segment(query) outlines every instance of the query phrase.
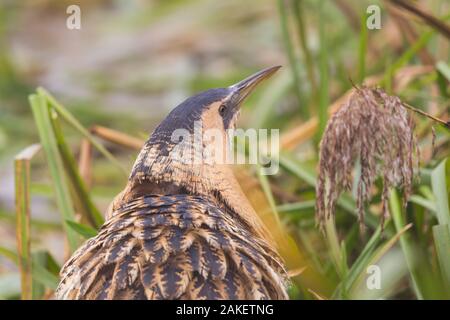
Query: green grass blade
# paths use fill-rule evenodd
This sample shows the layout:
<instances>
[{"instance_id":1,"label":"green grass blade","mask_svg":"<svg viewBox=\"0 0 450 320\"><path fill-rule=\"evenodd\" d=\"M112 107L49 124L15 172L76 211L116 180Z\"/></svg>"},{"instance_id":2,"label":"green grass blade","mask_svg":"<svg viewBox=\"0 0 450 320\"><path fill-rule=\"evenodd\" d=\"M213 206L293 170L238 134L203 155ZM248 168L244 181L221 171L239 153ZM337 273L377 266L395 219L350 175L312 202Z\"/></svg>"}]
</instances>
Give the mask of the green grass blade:
<instances>
[{"instance_id":1,"label":"green grass blade","mask_svg":"<svg viewBox=\"0 0 450 320\"><path fill-rule=\"evenodd\" d=\"M450 81L450 68L445 62L441 61L439 61L436 65L437 74L436 81L438 87L441 95L444 99L450 97L450 89L448 85Z\"/></svg>"},{"instance_id":2,"label":"green grass blade","mask_svg":"<svg viewBox=\"0 0 450 320\"><path fill-rule=\"evenodd\" d=\"M37 90L38 94L47 100L49 104L55 109L62 118L80 133L86 138L87 138L92 145L102 154L119 168L127 175L127 172L120 162L102 145L96 141L92 135L65 107L61 104L49 93L43 88L38 88Z\"/></svg>"},{"instance_id":3,"label":"green grass blade","mask_svg":"<svg viewBox=\"0 0 450 320\"><path fill-rule=\"evenodd\" d=\"M434 194L436 201L436 211L439 224L444 225L450 225L450 213L448 199L448 188L446 179L447 175L446 173L447 169L447 160L444 160L432 171L431 176L431 180L432 190Z\"/></svg>"},{"instance_id":4,"label":"green grass blade","mask_svg":"<svg viewBox=\"0 0 450 320\"><path fill-rule=\"evenodd\" d=\"M359 255L356 261L352 265L350 269L347 273L345 277L337 287L333 295L334 298L341 297L348 298L348 292L360 275L365 269L369 262L376 247L380 240L381 234L381 227L379 226L372 235Z\"/></svg>"},{"instance_id":5,"label":"green grass blade","mask_svg":"<svg viewBox=\"0 0 450 320\"><path fill-rule=\"evenodd\" d=\"M76 232L82 236L87 239L94 237L97 235L97 230L86 225L81 224L73 221L67 220L67 224Z\"/></svg>"},{"instance_id":6,"label":"green grass blade","mask_svg":"<svg viewBox=\"0 0 450 320\"><path fill-rule=\"evenodd\" d=\"M318 113L319 125L316 138L317 142L319 142L325 129L328 117L329 95L329 88L328 59L328 49L327 38L325 28L325 24L327 20L325 16L324 6L325 6L324 0L321 0L319 4L319 15L320 19L319 30L320 45L319 60L320 77L319 96L319 108Z\"/></svg>"},{"instance_id":7,"label":"green grass blade","mask_svg":"<svg viewBox=\"0 0 450 320\"><path fill-rule=\"evenodd\" d=\"M414 248L410 235L404 233L400 238L400 244L405 257L406 262L410 273L411 279L415 293L418 299L424 299L424 295L419 285L419 281L417 272L416 261L416 256ZM392 189L389 200L391 213L394 223L395 227L398 232L404 228L406 224L405 224L400 201L396 191Z\"/></svg>"},{"instance_id":8,"label":"green grass blade","mask_svg":"<svg viewBox=\"0 0 450 320\"><path fill-rule=\"evenodd\" d=\"M0 247L0 255L6 258L16 264L18 264L18 260L17 253L9 249L4 247Z\"/></svg>"},{"instance_id":9,"label":"green grass blade","mask_svg":"<svg viewBox=\"0 0 450 320\"><path fill-rule=\"evenodd\" d=\"M283 169L293 174L305 182L309 185L315 187L316 183L316 176L314 172L308 169L304 166L292 155L286 152L281 152L279 157L280 165Z\"/></svg>"},{"instance_id":10,"label":"green grass blade","mask_svg":"<svg viewBox=\"0 0 450 320\"><path fill-rule=\"evenodd\" d=\"M365 78L366 70L366 57L368 37L368 31L366 23L367 16L366 12L361 15L360 30L359 44L358 53L358 84L362 84Z\"/></svg>"},{"instance_id":11,"label":"green grass blade","mask_svg":"<svg viewBox=\"0 0 450 320\"><path fill-rule=\"evenodd\" d=\"M432 212L432 213L436 213L436 206L434 202L423 197L418 195L413 195L409 198L409 202L419 205L428 210Z\"/></svg>"},{"instance_id":12,"label":"green grass blade","mask_svg":"<svg viewBox=\"0 0 450 320\"><path fill-rule=\"evenodd\" d=\"M317 94L317 84L316 77L314 71L314 63L313 58L311 52L308 47L308 32L306 32L306 28L304 18L304 0L298 0L293 2L294 15L296 18L301 49L304 57L304 64L306 68L308 76L309 81L311 86L311 90L313 94Z\"/></svg>"},{"instance_id":13,"label":"green grass blade","mask_svg":"<svg viewBox=\"0 0 450 320\"><path fill-rule=\"evenodd\" d=\"M42 298L44 295L46 286L40 281L36 279L33 279L32 298L33 300L37 300ZM46 257L43 251L39 250L41 251L35 252L34 251L32 255L33 267L40 266L44 266L46 261Z\"/></svg>"},{"instance_id":14,"label":"green grass blade","mask_svg":"<svg viewBox=\"0 0 450 320\"><path fill-rule=\"evenodd\" d=\"M450 293L450 213L448 201L450 173L450 164L448 163L448 159L444 159L431 173L431 180L432 190L435 198L436 206L436 213L439 225L433 226L433 236L444 285L448 296Z\"/></svg>"},{"instance_id":15,"label":"green grass blade","mask_svg":"<svg viewBox=\"0 0 450 320\"><path fill-rule=\"evenodd\" d=\"M302 211L315 208L315 200L309 200L305 201L292 203L288 203L281 205L277 206L277 211L279 212L288 213Z\"/></svg>"},{"instance_id":16,"label":"green grass blade","mask_svg":"<svg viewBox=\"0 0 450 320\"><path fill-rule=\"evenodd\" d=\"M57 204L62 217L63 225L68 241L70 249L73 252L78 246L78 235L66 225L65 220L74 220L74 212L73 207L65 177L64 169L62 160L58 150L57 142L54 134L47 104L43 96L37 95L31 95L29 99L41 141L44 151L45 151L48 165L53 184Z\"/></svg>"},{"instance_id":17,"label":"green grass blade","mask_svg":"<svg viewBox=\"0 0 450 320\"><path fill-rule=\"evenodd\" d=\"M359 271L365 271L369 265L377 265L382 258L391 250L398 241L403 234L412 227L412 224L409 224L399 231L396 235L392 237L377 248L370 255L370 260L366 261L366 265ZM356 297L359 295L355 294L359 286L360 287L367 275L366 272L361 272L355 282L349 290L349 297Z\"/></svg>"},{"instance_id":18,"label":"green grass blade","mask_svg":"<svg viewBox=\"0 0 450 320\"><path fill-rule=\"evenodd\" d=\"M325 221L325 232L326 238L331 255L334 264L338 275L342 279L347 275L348 269L346 258L345 247L340 242L338 237L336 228L335 219L332 214L331 217Z\"/></svg>"},{"instance_id":19,"label":"green grass blade","mask_svg":"<svg viewBox=\"0 0 450 320\"><path fill-rule=\"evenodd\" d=\"M40 230L59 230L61 229L61 225L60 223L46 220L38 219L34 219L32 217L30 221L31 227L35 227ZM5 212L0 209L0 220L2 219L6 221L7 223L11 223L15 224L16 222L16 217L15 213ZM33 188L31 188L31 194L33 194Z\"/></svg>"},{"instance_id":20,"label":"green grass blade","mask_svg":"<svg viewBox=\"0 0 450 320\"><path fill-rule=\"evenodd\" d=\"M30 162L33 157L40 149L40 145L32 145L24 150L15 157L15 187L16 223L16 228L17 250L19 258L18 260L21 279L21 298L24 300L28 300L32 298L32 285L33 281L32 276L32 263L30 247Z\"/></svg>"},{"instance_id":21,"label":"green grass blade","mask_svg":"<svg viewBox=\"0 0 450 320\"><path fill-rule=\"evenodd\" d=\"M440 61L436 63L436 68L440 74L442 74L450 83L450 66L446 63L444 61Z\"/></svg>"},{"instance_id":22,"label":"green grass blade","mask_svg":"<svg viewBox=\"0 0 450 320\"><path fill-rule=\"evenodd\" d=\"M433 236L440 268L441 270L442 277L444 281L444 286L447 291L447 298L450 299L450 229L449 225L434 225L433 228Z\"/></svg>"},{"instance_id":23,"label":"green grass blade","mask_svg":"<svg viewBox=\"0 0 450 320\"><path fill-rule=\"evenodd\" d=\"M91 225L98 229L103 224L104 220L100 212L95 206L79 173L74 156L67 145L58 120L56 112L51 112L51 118L56 139L67 175L69 181L73 191L74 197L73 201L75 204L78 210L87 220Z\"/></svg>"},{"instance_id":24,"label":"green grass blade","mask_svg":"<svg viewBox=\"0 0 450 320\"><path fill-rule=\"evenodd\" d=\"M55 269L59 270L59 266L55 266L54 260L47 252L47 265L50 261L49 269L37 263L35 259L32 259L32 279L52 289L56 289L58 284L59 280L57 273ZM17 254L13 251L3 247L0 247L0 255L4 256L14 263L18 265L19 263L19 258ZM52 268L54 270L48 270Z\"/></svg>"},{"instance_id":25,"label":"green grass blade","mask_svg":"<svg viewBox=\"0 0 450 320\"><path fill-rule=\"evenodd\" d=\"M268 179L267 175L262 174L261 171L262 171L260 166L257 166L257 175L262 188L265 195L268 201L275 218L276 221L278 225L278 227L281 227L281 224L274 197L273 196Z\"/></svg>"},{"instance_id":26,"label":"green grass blade","mask_svg":"<svg viewBox=\"0 0 450 320\"><path fill-rule=\"evenodd\" d=\"M301 90L301 84L300 80L299 71L300 70L298 60L295 54L294 48L290 36L288 18L288 13L287 2L283 0L278 0L278 7L281 25L283 40L287 53L293 80L294 84L294 92L298 100L299 107L301 105L302 97L300 90ZM308 114L305 108L300 109L301 114L306 115Z\"/></svg>"},{"instance_id":27,"label":"green grass blade","mask_svg":"<svg viewBox=\"0 0 450 320\"><path fill-rule=\"evenodd\" d=\"M400 69L402 67L416 55L422 48L426 46L431 39L434 34L434 31L429 31L422 34L417 41L406 50L396 61L389 65L385 73L383 81L380 85L385 86L389 83L399 68Z\"/></svg>"},{"instance_id":28,"label":"green grass blade","mask_svg":"<svg viewBox=\"0 0 450 320\"><path fill-rule=\"evenodd\" d=\"M37 263L33 263L33 279L45 286L51 289L55 290L57 287L59 282L59 278L48 270L39 264Z\"/></svg>"}]
</instances>

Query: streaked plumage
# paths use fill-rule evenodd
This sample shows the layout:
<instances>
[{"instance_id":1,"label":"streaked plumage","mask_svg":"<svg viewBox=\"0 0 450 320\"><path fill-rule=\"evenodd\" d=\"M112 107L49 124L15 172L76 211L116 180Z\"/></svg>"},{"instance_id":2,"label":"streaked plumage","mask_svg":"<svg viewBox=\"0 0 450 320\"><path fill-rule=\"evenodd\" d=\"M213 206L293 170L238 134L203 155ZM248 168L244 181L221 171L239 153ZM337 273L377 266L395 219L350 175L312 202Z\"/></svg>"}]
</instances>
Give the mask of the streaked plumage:
<instances>
[{"instance_id":1,"label":"streaked plumage","mask_svg":"<svg viewBox=\"0 0 450 320\"><path fill-rule=\"evenodd\" d=\"M107 220L97 235L80 247L66 263L61 272L62 279L56 292L57 298L64 299L287 299L285 287L287 276L282 262L267 236L266 230L243 194L228 166L206 165L199 167L181 165L170 156L170 129L189 125L178 113L189 110L189 117L200 118L211 112L217 99L224 102L231 93L225 91L220 96L187 100L170 114L154 132L139 155L126 188L113 202L107 215ZM223 121L225 128L233 125L236 117L234 111L227 123ZM273 68L264 71L266 76L274 72ZM264 77L259 74L258 82Z\"/></svg>"},{"instance_id":2,"label":"streaked plumage","mask_svg":"<svg viewBox=\"0 0 450 320\"><path fill-rule=\"evenodd\" d=\"M265 241L256 238L249 232L244 224L225 212L217 208L216 204L199 197L187 195L165 196L153 196L140 197L124 205L104 225L97 236L84 244L66 264L62 272L63 279L58 290L58 297L66 299L271 299L282 299L286 297L284 291L279 289L283 279L278 275L283 273L283 267L277 255Z\"/></svg>"}]
</instances>

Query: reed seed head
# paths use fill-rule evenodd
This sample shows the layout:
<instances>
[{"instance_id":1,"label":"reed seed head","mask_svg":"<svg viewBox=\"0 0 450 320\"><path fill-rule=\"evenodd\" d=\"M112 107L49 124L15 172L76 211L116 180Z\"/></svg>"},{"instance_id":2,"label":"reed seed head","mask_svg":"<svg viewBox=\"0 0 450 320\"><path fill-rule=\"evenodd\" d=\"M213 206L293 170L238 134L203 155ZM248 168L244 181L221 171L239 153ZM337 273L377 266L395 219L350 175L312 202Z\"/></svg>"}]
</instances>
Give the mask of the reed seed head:
<instances>
[{"instance_id":1,"label":"reed seed head","mask_svg":"<svg viewBox=\"0 0 450 320\"><path fill-rule=\"evenodd\" d=\"M410 195L415 169L418 165L418 151L412 118L403 106L401 101L398 97L389 95L380 88L363 88L356 88L348 100L332 117L328 122L320 144L319 176L316 188L316 217L321 228L325 220L334 214L337 201L342 192L352 190L353 182L356 174L356 205L361 229L364 229L364 205L369 200L376 178L381 176L383 183L381 194L382 210L382 227L389 214L388 203L389 188L396 187L403 187L404 205Z\"/></svg>"}]
</instances>

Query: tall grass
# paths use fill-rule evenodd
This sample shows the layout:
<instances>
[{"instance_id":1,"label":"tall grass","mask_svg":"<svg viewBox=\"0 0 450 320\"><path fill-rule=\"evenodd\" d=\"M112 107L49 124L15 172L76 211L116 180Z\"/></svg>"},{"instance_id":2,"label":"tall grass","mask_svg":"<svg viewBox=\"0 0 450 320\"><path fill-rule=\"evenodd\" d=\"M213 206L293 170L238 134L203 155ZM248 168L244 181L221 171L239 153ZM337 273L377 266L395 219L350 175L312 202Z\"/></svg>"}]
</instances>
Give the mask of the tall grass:
<instances>
[{"instance_id":1,"label":"tall grass","mask_svg":"<svg viewBox=\"0 0 450 320\"><path fill-rule=\"evenodd\" d=\"M15 157L15 178L16 210L16 228L17 246L18 258L17 262L19 266L21 277L21 298L26 300L32 298L32 276L32 262L30 246L30 185L30 163L35 154L40 151L40 145L32 145L24 150Z\"/></svg>"},{"instance_id":2,"label":"tall grass","mask_svg":"<svg viewBox=\"0 0 450 320\"><path fill-rule=\"evenodd\" d=\"M272 212L273 228L290 235L283 239L281 251L295 272L290 291L292 299L358 299L365 298L450 299L450 218L448 196L450 188L450 165L447 160L450 146L450 133L445 127L436 128L436 149L431 151L431 122L418 114L414 118L421 151L420 180L414 181L411 197L404 207L399 190L391 190L389 200L390 216L383 231L380 225L382 179L374 183L370 203L364 208L366 233L359 233L355 198L352 192L343 193L337 201L336 216L327 220L323 233L319 229L314 218L318 160L318 144L328 119L347 100L352 76L359 82L382 87L423 111L440 117L445 122L448 115L450 68L448 63L448 48L443 50L447 57L440 54L432 44L444 40L447 16L429 25L427 18L421 18L422 24L410 21L418 36L415 42L399 41L395 43L387 37L402 32L393 25L383 24L382 30L374 31L365 29L365 2L351 8L361 29L355 30L353 21L341 22L341 16L334 2L305 0L277 1L281 41L289 64L285 73L256 98L248 125L256 127L280 127L282 135L279 174L270 177L255 175L253 187L247 191L263 194L265 206ZM82 241L95 235L103 222L103 215L97 206L96 179L90 189L85 173L80 173L74 153L73 145L69 144L64 128L68 125L89 146L94 148L121 175L126 174L125 166L116 153L107 149L97 138L131 149L129 161L142 144L142 140L104 127L87 128L70 111L45 89L39 88L29 99L46 165L52 185L46 193L56 204L68 246L66 256L76 250ZM31 217L30 193L40 188L31 183L30 164L37 147L33 147L19 154L15 160L17 251L0 246L0 255L18 265L20 271L21 297L25 299L50 297L58 282L59 265L47 250L42 251L33 246L33 228L38 224ZM370 290L366 285L370 266L381 267L382 290ZM419 55L424 48L437 63L425 66ZM388 11L384 11L383 22L389 21ZM304 106L306 100L310 108Z\"/></svg>"}]
</instances>

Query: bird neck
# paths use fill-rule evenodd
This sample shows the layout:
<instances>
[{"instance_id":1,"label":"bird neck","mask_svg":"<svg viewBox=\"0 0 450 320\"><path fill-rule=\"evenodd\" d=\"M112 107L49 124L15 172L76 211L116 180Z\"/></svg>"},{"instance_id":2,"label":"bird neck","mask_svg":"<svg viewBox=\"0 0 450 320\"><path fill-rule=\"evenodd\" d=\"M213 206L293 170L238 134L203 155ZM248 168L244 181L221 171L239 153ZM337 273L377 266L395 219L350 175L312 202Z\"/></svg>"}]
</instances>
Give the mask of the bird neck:
<instances>
[{"instance_id":1,"label":"bird neck","mask_svg":"<svg viewBox=\"0 0 450 320\"><path fill-rule=\"evenodd\" d=\"M230 212L236 216L236 218L241 219L255 234L271 243L274 241L259 216L254 209L241 187L230 166L225 166L223 174L218 174L216 179L212 178L215 183L215 187L212 192L215 199L225 207L225 210Z\"/></svg>"},{"instance_id":2,"label":"bird neck","mask_svg":"<svg viewBox=\"0 0 450 320\"><path fill-rule=\"evenodd\" d=\"M230 166L226 164L186 164L171 156L171 153L157 144L147 144L140 153L133 168L127 187L119 198L120 203L124 201L124 194L128 198L151 194L187 194L201 196L214 201L225 213L233 215L235 219L239 220L263 239L269 240L269 233L242 190Z\"/></svg>"}]
</instances>

